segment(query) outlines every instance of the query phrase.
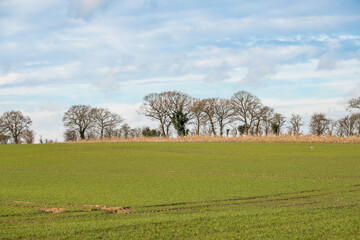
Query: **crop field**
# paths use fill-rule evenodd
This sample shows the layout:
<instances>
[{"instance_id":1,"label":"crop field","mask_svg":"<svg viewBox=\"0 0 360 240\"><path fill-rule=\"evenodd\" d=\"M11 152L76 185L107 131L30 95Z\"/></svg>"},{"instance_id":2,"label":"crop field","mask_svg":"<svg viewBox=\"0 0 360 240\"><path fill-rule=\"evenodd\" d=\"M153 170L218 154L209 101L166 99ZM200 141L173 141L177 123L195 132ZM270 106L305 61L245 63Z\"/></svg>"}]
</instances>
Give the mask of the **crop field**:
<instances>
[{"instance_id":1,"label":"crop field","mask_svg":"<svg viewBox=\"0 0 360 240\"><path fill-rule=\"evenodd\" d=\"M305 143L200 143L196 142L142 143L129 142L125 143L76 143L25 145L0 145L0 239L226 239L360 239L360 144Z\"/></svg>"}]
</instances>

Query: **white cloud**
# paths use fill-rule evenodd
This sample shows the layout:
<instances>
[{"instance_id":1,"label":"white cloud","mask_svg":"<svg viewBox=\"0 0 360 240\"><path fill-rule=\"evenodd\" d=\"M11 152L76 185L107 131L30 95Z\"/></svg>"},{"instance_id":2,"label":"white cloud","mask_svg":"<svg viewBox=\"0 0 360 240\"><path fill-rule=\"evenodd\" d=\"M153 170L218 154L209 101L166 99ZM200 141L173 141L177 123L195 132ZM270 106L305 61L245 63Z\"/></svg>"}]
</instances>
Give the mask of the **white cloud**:
<instances>
[{"instance_id":1,"label":"white cloud","mask_svg":"<svg viewBox=\"0 0 360 240\"><path fill-rule=\"evenodd\" d=\"M36 109L31 111L24 111L24 114L29 116L33 120L33 124L31 128L35 130L37 143L41 135L43 140L50 139L59 141L63 141L63 133L64 129L62 119L63 115L66 110L65 109L57 110Z\"/></svg>"},{"instance_id":2,"label":"white cloud","mask_svg":"<svg viewBox=\"0 0 360 240\"><path fill-rule=\"evenodd\" d=\"M30 83L33 85L41 83L45 84L49 83L53 83L55 81L61 81L63 82L69 79L73 79L82 74L83 70L81 64L77 62L72 62L66 63L62 65L45 65L49 63L45 61L37 61L35 62L26 62L23 68L17 72L9 72L6 74L0 75L0 85L20 83L26 84Z\"/></svg>"},{"instance_id":3,"label":"white cloud","mask_svg":"<svg viewBox=\"0 0 360 240\"><path fill-rule=\"evenodd\" d=\"M335 69L337 61L334 55L330 53L325 53L327 54L322 55L318 63L317 70L331 70Z\"/></svg>"},{"instance_id":4,"label":"white cloud","mask_svg":"<svg viewBox=\"0 0 360 240\"><path fill-rule=\"evenodd\" d=\"M167 83L169 84L174 83L184 83L199 82L203 82L204 76L201 74L184 74L184 75L173 77L164 76L164 77L145 78L131 80L123 81L118 84L121 86L132 86L139 85L141 86L145 84L154 84L158 83L163 85Z\"/></svg>"},{"instance_id":5,"label":"white cloud","mask_svg":"<svg viewBox=\"0 0 360 240\"><path fill-rule=\"evenodd\" d=\"M318 16L312 16L280 18L268 16L254 16L238 18L215 19L209 18L203 15L194 19L187 19L196 24L193 29L198 33L207 32L211 32L216 34L220 33L225 34L234 33L252 35L256 35L256 33L273 32L298 32L310 30L311 31L321 31L335 29L340 26L348 23L360 20L360 16L344 16L340 15ZM184 22L178 26L184 26L185 22Z\"/></svg>"},{"instance_id":6,"label":"white cloud","mask_svg":"<svg viewBox=\"0 0 360 240\"><path fill-rule=\"evenodd\" d=\"M356 51L355 55L358 61L359 60L360 62L360 49Z\"/></svg>"},{"instance_id":7,"label":"white cloud","mask_svg":"<svg viewBox=\"0 0 360 240\"><path fill-rule=\"evenodd\" d=\"M276 111L283 113L284 115L289 116L293 113L299 114L304 116L305 115L310 115L316 112L323 112L331 115L332 114L341 112L344 113L345 111L345 105L344 98L331 98L323 99L309 98L305 98L293 100L282 100L270 98L262 98L262 102L266 105L270 106L276 109Z\"/></svg>"},{"instance_id":8,"label":"white cloud","mask_svg":"<svg viewBox=\"0 0 360 240\"><path fill-rule=\"evenodd\" d=\"M275 74L275 63L271 61L266 61L268 60L257 58L259 59L256 59L252 60L248 68L246 75L242 78L241 83L250 85L255 84L255 85L271 77Z\"/></svg>"},{"instance_id":9,"label":"white cloud","mask_svg":"<svg viewBox=\"0 0 360 240\"><path fill-rule=\"evenodd\" d=\"M24 86L10 87L6 87L0 88L0 96L63 96L66 92L66 95L71 95L72 93L89 91L89 93L92 89L92 85L88 84L66 84L68 85L62 84L64 85L59 85L37 86Z\"/></svg>"},{"instance_id":10,"label":"white cloud","mask_svg":"<svg viewBox=\"0 0 360 240\"><path fill-rule=\"evenodd\" d=\"M223 63L216 67L211 70L209 74L205 75L204 80L205 82L209 82L211 83L224 81L230 78L229 72L231 69L231 68L228 63L224 61Z\"/></svg>"},{"instance_id":11,"label":"white cloud","mask_svg":"<svg viewBox=\"0 0 360 240\"><path fill-rule=\"evenodd\" d=\"M9 74L0 75L0 86L3 85L9 84L13 84L21 81L21 74L17 73L7 73Z\"/></svg>"},{"instance_id":12,"label":"white cloud","mask_svg":"<svg viewBox=\"0 0 360 240\"><path fill-rule=\"evenodd\" d=\"M340 60L336 63L338 67L330 71L316 71L319 61L316 59L312 59L307 62L303 62L292 64L283 64L278 66L278 70L275 76L275 79L286 81L291 81L295 82L299 81L308 80L314 81L314 79L321 80L322 79L329 83L331 81L335 81L341 84L345 82L345 77L347 81L353 82L358 80L359 63L354 59Z\"/></svg>"},{"instance_id":13,"label":"white cloud","mask_svg":"<svg viewBox=\"0 0 360 240\"><path fill-rule=\"evenodd\" d=\"M131 103L127 104L123 103L124 104L114 103L103 103L97 107L102 107L107 108L111 111L116 113L120 115L126 121L123 121L127 123L132 127L144 127L142 126L158 127L158 123L156 122L148 121L150 120L146 117L141 115L137 112L142 103Z\"/></svg>"},{"instance_id":14,"label":"white cloud","mask_svg":"<svg viewBox=\"0 0 360 240\"><path fill-rule=\"evenodd\" d=\"M353 40L360 39L360 36L356 35L340 35L339 38L341 40Z\"/></svg>"},{"instance_id":15,"label":"white cloud","mask_svg":"<svg viewBox=\"0 0 360 240\"><path fill-rule=\"evenodd\" d=\"M31 26L25 21L21 19L11 19L1 18L0 16L0 36L6 37L10 37L13 35L18 34L31 29Z\"/></svg>"},{"instance_id":16,"label":"white cloud","mask_svg":"<svg viewBox=\"0 0 360 240\"><path fill-rule=\"evenodd\" d=\"M112 0L72 0L71 11L74 11L75 9L77 17L85 18L86 19L92 16L94 12L104 6L109 2Z\"/></svg>"}]
</instances>

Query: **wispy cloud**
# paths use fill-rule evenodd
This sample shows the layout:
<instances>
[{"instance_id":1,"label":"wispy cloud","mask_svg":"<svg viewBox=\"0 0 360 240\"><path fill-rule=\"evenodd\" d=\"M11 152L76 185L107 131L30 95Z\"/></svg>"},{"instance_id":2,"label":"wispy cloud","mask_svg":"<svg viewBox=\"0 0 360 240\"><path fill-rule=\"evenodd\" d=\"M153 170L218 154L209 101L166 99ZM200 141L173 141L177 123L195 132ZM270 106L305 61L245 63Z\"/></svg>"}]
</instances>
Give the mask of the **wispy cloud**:
<instances>
[{"instance_id":1,"label":"wispy cloud","mask_svg":"<svg viewBox=\"0 0 360 240\"><path fill-rule=\"evenodd\" d=\"M322 55L320 59L319 60L317 70L333 70L336 66L336 60L334 55L330 53L325 53L327 54Z\"/></svg>"},{"instance_id":2,"label":"wispy cloud","mask_svg":"<svg viewBox=\"0 0 360 240\"><path fill-rule=\"evenodd\" d=\"M70 14L75 14L76 17L79 17L84 19L88 19L98 10L102 8L112 0L71 0L70 10Z\"/></svg>"},{"instance_id":3,"label":"wispy cloud","mask_svg":"<svg viewBox=\"0 0 360 240\"><path fill-rule=\"evenodd\" d=\"M205 75L204 80L206 82L214 83L215 82L220 82L226 80L230 78L229 72L231 69L231 68L228 63L224 61L218 66L212 69L209 73L210 74Z\"/></svg>"}]
</instances>

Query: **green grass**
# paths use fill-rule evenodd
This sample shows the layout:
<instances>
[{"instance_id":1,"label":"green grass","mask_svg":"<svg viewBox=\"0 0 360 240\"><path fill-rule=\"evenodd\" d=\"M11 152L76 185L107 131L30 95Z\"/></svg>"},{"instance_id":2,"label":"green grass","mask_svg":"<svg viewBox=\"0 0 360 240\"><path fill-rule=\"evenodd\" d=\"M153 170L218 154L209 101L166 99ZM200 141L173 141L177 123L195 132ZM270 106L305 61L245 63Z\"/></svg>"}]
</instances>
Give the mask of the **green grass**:
<instances>
[{"instance_id":1,"label":"green grass","mask_svg":"<svg viewBox=\"0 0 360 240\"><path fill-rule=\"evenodd\" d=\"M86 143L82 144L18 145L0 146L0 239L103 239L291 239L360 239L360 146L355 144L256 143ZM127 213L111 214L100 208L105 205L109 207L130 207ZM43 212L43 208L65 208L65 212L55 214Z\"/></svg>"}]
</instances>

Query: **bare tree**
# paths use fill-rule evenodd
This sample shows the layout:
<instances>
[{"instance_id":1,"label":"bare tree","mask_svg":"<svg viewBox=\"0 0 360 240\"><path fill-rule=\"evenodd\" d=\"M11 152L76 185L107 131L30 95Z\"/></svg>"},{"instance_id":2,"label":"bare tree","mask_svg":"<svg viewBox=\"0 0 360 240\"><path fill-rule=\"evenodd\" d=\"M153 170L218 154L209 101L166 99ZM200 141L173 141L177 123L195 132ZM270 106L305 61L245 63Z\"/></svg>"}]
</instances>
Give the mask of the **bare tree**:
<instances>
[{"instance_id":1,"label":"bare tree","mask_svg":"<svg viewBox=\"0 0 360 240\"><path fill-rule=\"evenodd\" d=\"M74 141L78 140L78 132L74 130L68 129L64 132L63 137L64 135L64 140L67 141ZM42 144L42 139L41 142Z\"/></svg>"},{"instance_id":2,"label":"bare tree","mask_svg":"<svg viewBox=\"0 0 360 240\"><path fill-rule=\"evenodd\" d=\"M155 129L150 129L150 127L146 126L142 128L141 135L145 137L159 137L161 133L160 132L159 130Z\"/></svg>"},{"instance_id":3,"label":"bare tree","mask_svg":"<svg viewBox=\"0 0 360 240\"><path fill-rule=\"evenodd\" d=\"M329 126L330 121L326 116L324 113L315 113L311 116L310 125L309 123L310 131L311 133L318 136L325 134L325 133Z\"/></svg>"},{"instance_id":4,"label":"bare tree","mask_svg":"<svg viewBox=\"0 0 360 240\"><path fill-rule=\"evenodd\" d=\"M70 130L74 130L78 132L80 137L80 139L85 139L86 135L86 131L93 126L93 115L91 109L91 107L86 105L75 105L68 109L65 113L63 118L64 126L68 128Z\"/></svg>"},{"instance_id":5,"label":"bare tree","mask_svg":"<svg viewBox=\"0 0 360 240\"><path fill-rule=\"evenodd\" d=\"M262 113L261 117L262 125L265 135L268 135L271 131L272 120L273 118L274 113L274 109L270 108L271 107L264 106L262 109Z\"/></svg>"},{"instance_id":6,"label":"bare tree","mask_svg":"<svg viewBox=\"0 0 360 240\"><path fill-rule=\"evenodd\" d=\"M8 111L3 114L0 118L0 132L4 133L6 135L10 136L15 144L17 144L21 143L21 139L22 133L26 130L28 130L32 123L32 121L29 116L25 116L19 111Z\"/></svg>"},{"instance_id":7,"label":"bare tree","mask_svg":"<svg viewBox=\"0 0 360 240\"><path fill-rule=\"evenodd\" d=\"M360 95L359 97L351 99L348 102L347 108L348 110L352 110L356 109L360 110Z\"/></svg>"},{"instance_id":8,"label":"bare tree","mask_svg":"<svg viewBox=\"0 0 360 240\"><path fill-rule=\"evenodd\" d=\"M27 129L23 131L21 135L22 139L24 140L26 144L33 144L35 140L35 132L33 130Z\"/></svg>"},{"instance_id":9,"label":"bare tree","mask_svg":"<svg viewBox=\"0 0 360 240\"><path fill-rule=\"evenodd\" d=\"M193 99L191 105L190 109L192 113L195 127L195 134L199 136L200 135L200 131L201 125L205 117L204 108L204 101L199 99Z\"/></svg>"},{"instance_id":10,"label":"bare tree","mask_svg":"<svg viewBox=\"0 0 360 240\"><path fill-rule=\"evenodd\" d=\"M233 112L231 107L231 103L230 100L226 99L216 99L214 109L214 116L219 126L219 134L221 138L223 135L223 133L224 127L233 121L232 116L233 116Z\"/></svg>"},{"instance_id":11,"label":"bare tree","mask_svg":"<svg viewBox=\"0 0 360 240\"><path fill-rule=\"evenodd\" d=\"M265 134L266 135L267 135L271 129L271 124L273 113L273 109L267 106L263 106L261 105L253 111L252 114L254 114L254 119L252 127L250 127L254 130L252 130L253 134L259 135L260 134L261 136L264 130Z\"/></svg>"},{"instance_id":12,"label":"bare tree","mask_svg":"<svg viewBox=\"0 0 360 240\"><path fill-rule=\"evenodd\" d=\"M94 121L94 126L98 132L99 135L101 139L103 138L105 133L106 129L108 129L108 133L112 130L117 128L117 127L123 120L118 114L110 112L108 109L102 108L94 108L91 110Z\"/></svg>"},{"instance_id":13,"label":"bare tree","mask_svg":"<svg viewBox=\"0 0 360 240\"><path fill-rule=\"evenodd\" d=\"M281 131L281 127L285 124L286 121L284 116L283 115L279 113L275 113L273 116L272 121L272 129L274 134L279 135L280 135Z\"/></svg>"},{"instance_id":14,"label":"bare tree","mask_svg":"<svg viewBox=\"0 0 360 240\"><path fill-rule=\"evenodd\" d=\"M236 137L238 133L238 127L236 122L231 122L230 125L231 129L230 130L230 134L234 137Z\"/></svg>"},{"instance_id":15,"label":"bare tree","mask_svg":"<svg viewBox=\"0 0 360 240\"><path fill-rule=\"evenodd\" d=\"M125 125L124 123L121 127L122 136L123 134L124 138L128 138L129 134L130 136L130 131L131 129L129 125L125 123Z\"/></svg>"},{"instance_id":16,"label":"bare tree","mask_svg":"<svg viewBox=\"0 0 360 240\"><path fill-rule=\"evenodd\" d=\"M142 129L140 128L133 128L131 129L130 130L130 136L134 138L136 137L140 137L142 134Z\"/></svg>"},{"instance_id":17,"label":"bare tree","mask_svg":"<svg viewBox=\"0 0 360 240\"><path fill-rule=\"evenodd\" d=\"M165 97L165 101L166 111L170 119L173 126L177 132L178 136L185 136L187 131L186 128L186 124L190 121L192 117L192 113L191 108L192 98L187 94L181 92L175 91L167 91L169 92L164 92L160 94Z\"/></svg>"},{"instance_id":18,"label":"bare tree","mask_svg":"<svg viewBox=\"0 0 360 240\"><path fill-rule=\"evenodd\" d=\"M329 136L333 136L333 135L338 133L338 129L339 125L337 121L331 119L330 118L329 123L326 133Z\"/></svg>"},{"instance_id":19,"label":"bare tree","mask_svg":"<svg viewBox=\"0 0 360 240\"><path fill-rule=\"evenodd\" d=\"M206 116L206 122L209 122L210 126L209 127L210 131L207 132L209 132L216 136L215 118L215 114L216 98L209 98L207 99L203 99L203 110Z\"/></svg>"},{"instance_id":20,"label":"bare tree","mask_svg":"<svg viewBox=\"0 0 360 240\"><path fill-rule=\"evenodd\" d=\"M360 114L352 114L350 115L345 117L337 121L338 127L338 134L342 136L352 136L357 134L356 131L358 127L360 124Z\"/></svg>"},{"instance_id":21,"label":"bare tree","mask_svg":"<svg viewBox=\"0 0 360 240\"><path fill-rule=\"evenodd\" d=\"M8 144L8 142L10 138L11 137L5 134L7 133L3 132L5 130L1 127L2 125L2 117L0 117L0 144L5 145L3 144Z\"/></svg>"},{"instance_id":22,"label":"bare tree","mask_svg":"<svg viewBox=\"0 0 360 240\"><path fill-rule=\"evenodd\" d=\"M170 120L165 102L164 94L152 93L147 95L144 98L144 103L140 106L139 113L148 117L154 120L158 120L160 124L161 135L164 136L168 136L169 132L169 128L171 124L171 120Z\"/></svg>"},{"instance_id":23,"label":"bare tree","mask_svg":"<svg viewBox=\"0 0 360 240\"><path fill-rule=\"evenodd\" d=\"M289 120L290 126L289 124L290 134L297 135L301 134L300 133L300 127L304 125L303 120L302 122L302 117L298 114L292 114Z\"/></svg>"},{"instance_id":24,"label":"bare tree","mask_svg":"<svg viewBox=\"0 0 360 240\"><path fill-rule=\"evenodd\" d=\"M261 106L261 101L255 96L248 92L244 91L239 91L234 94L231 99L231 103L234 113L234 117L238 120L244 123L244 133L248 135L249 131L249 129L255 119L255 110Z\"/></svg>"},{"instance_id":25,"label":"bare tree","mask_svg":"<svg viewBox=\"0 0 360 240\"><path fill-rule=\"evenodd\" d=\"M10 138L10 137L2 133L0 133L0 144L8 144L8 142Z\"/></svg>"}]
</instances>

